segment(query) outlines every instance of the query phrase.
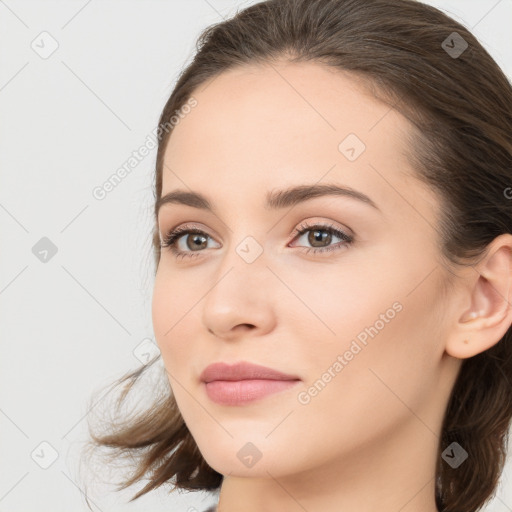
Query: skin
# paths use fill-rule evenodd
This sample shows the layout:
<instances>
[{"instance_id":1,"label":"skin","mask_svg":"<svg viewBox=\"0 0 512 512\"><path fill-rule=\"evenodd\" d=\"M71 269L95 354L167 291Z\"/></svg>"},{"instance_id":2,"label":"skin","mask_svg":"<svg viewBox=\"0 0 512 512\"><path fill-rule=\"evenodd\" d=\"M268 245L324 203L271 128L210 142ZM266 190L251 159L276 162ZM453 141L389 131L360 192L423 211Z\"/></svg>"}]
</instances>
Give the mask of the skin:
<instances>
[{"instance_id":1,"label":"skin","mask_svg":"<svg viewBox=\"0 0 512 512\"><path fill-rule=\"evenodd\" d=\"M175 398L186 423L207 463L225 477L220 492L219 512L275 510L291 511L435 512L434 478L442 419L463 359L484 351L500 340L511 324L510 287L511 235L497 237L478 266L447 271L438 246L439 201L435 193L417 180L405 155L405 135L414 128L405 117L363 91L354 76L312 63L290 64L282 61L271 65L241 67L220 75L194 92L198 105L177 124L166 148L162 195L178 188L203 193L215 207L215 213L184 205L168 204L161 208L158 219L161 235L187 223L205 231L208 242L195 258L179 260L165 247L156 274L153 301L153 327ZM299 376L301 382L296 387L241 406L218 405L208 399L198 375L208 364L220 361L249 361ZM317 197L292 207L274 211L263 208L267 191L298 185L333 183L363 192L377 204L378 210L356 199L339 196ZM332 225L354 236L353 244L342 247L337 234L317 247L338 246L338 251L305 254L300 248L312 248L312 232L289 236L303 222ZM384 319L379 330L339 372L331 370L339 355L343 356L360 333ZM355 133L367 148L352 162L337 147L349 133ZM255 239L263 252L249 264L235 250L248 235ZM236 454L250 441L262 455L252 467L245 466ZM319 381L329 368L334 376L304 405L297 397ZM181 236L179 249L194 253L193 235ZM452 284L447 293L445 285L449 278Z\"/></svg>"}]
</instances>

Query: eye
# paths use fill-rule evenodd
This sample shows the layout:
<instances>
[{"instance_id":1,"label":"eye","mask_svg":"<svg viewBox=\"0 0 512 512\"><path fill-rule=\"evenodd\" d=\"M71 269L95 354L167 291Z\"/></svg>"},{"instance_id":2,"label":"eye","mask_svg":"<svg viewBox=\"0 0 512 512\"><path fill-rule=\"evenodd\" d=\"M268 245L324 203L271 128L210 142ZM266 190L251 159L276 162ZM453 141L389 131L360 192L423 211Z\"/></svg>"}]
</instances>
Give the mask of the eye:
<instances>
[{"instance_id":1,"label":"eye","mask_svg":"<svg viewBox=\"0 0 512 512\"><path fill-rule=\"evenodd\" d=\"M302 252L308 253L312 252L316 254L335 250L339 250L348 246L354 241L354 237L349 235L332 225L317 224L311 225L305 223L300 225L295 232L295 238L302 238L306 233L310 233L306 238L305 242L311 244L312 248L307 247L302 249ZM329 245L332 241L333 235L342 241L335 245Z\"/></svg>"},{"instance_id":2,"label":"eye","mask_svg":"<svg viewBox=\"0 0 512 512\"><path fill-rule=\"evenodd\" d=\"M320 224L308 225L304 222L293 232L294 240L301 237L307 233L311 233L306 238L306 242L314 246L303 248L301 252L310 253L308 252L319 253L342 249L350 245L354 240L353 236L349 235L332 225L326 225ZM189 227L185 225L177 228L169 232L162 241L161 247L170 249L177 259L189 258L199 256L203 249L207 248L208 239L213 239L205 232L195 227ZM342 241L335 245L329 245L332 241L333 235ZM182 237L186 246L179 247Z\"/></svg>"},{"instance_id":3,"label":"eye","mask_svg":"<svg viewBox=\"0 0 512 512\"><path fill-rule=\"evenodd\" d=\"M161 244L162 249L168 247L177 259L182 258L187 258L199 256L201 249L204 249L208 239L211 238L207 233L194 227L188 227L185 225L177 228L171 231L166 235ZM191 248L192 252L178 248L181 237L185 240L185 247ZM195 235L193 236L189 238L189 235Z\"/></svg>"}]
</instances>

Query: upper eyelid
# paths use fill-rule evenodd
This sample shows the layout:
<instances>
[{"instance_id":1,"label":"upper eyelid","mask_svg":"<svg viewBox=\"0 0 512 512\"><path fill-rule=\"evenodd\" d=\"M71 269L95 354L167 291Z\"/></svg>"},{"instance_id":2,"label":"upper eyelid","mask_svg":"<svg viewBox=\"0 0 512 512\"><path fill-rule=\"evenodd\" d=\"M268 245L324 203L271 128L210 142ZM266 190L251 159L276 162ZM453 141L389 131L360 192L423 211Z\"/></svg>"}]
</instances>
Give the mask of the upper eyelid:
<instances>
[{"instance_id":1,"label":"upper eyelid","mask_svg":"<svg viewBox=\"0 0 512 512\"><path fill-rule=\"evenodd\" d=\"M197 230L203 232L211 238L214 239L215 237L211 235L208 229L196 224L192 223L184 222L186 223L179 224L174 227L167 230L159 229L159 234L161 239L167 237L171 233L178 231L183 232L178 235L186 234L190 234L185 231L192 230Z\"/></svg>"}]
</instances>

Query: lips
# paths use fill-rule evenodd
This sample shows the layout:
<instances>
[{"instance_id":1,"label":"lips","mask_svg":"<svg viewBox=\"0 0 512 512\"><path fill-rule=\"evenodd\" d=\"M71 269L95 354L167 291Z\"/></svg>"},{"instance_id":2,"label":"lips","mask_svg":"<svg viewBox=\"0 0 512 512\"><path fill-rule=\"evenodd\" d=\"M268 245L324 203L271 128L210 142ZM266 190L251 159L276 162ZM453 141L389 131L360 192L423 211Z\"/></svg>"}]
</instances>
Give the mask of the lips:
<instances>
[{"instance_id":1,"label":"lips","mask_svg":"<svg viewBox=\"0 0 512 512\"><path fill-rule=\"evenodd\" d=\"M214 381L229 381L252 380L277 380L281 381L300 380L298 376L286 374L282 372L266 367L246 362L240 362L233 365L229 365L221 362L212 364L206 367L200 375L200 381L207 383Z\"/></svg>"},{"instance_id":2,"label":"lips","mask_svg":"<svg viewBox=\"0 0 512 512\"><path fill-rule=\"evenodd\" d=\"M240 362L234 365L229 365L225 363L214 363L205 368L200 377L203 383L206 394L211 401L224 406L240 406L261 400L266 397L295 387L302 380L297 376L288 374L266 367L246 362Z\"/></svg>"}]
</instances>

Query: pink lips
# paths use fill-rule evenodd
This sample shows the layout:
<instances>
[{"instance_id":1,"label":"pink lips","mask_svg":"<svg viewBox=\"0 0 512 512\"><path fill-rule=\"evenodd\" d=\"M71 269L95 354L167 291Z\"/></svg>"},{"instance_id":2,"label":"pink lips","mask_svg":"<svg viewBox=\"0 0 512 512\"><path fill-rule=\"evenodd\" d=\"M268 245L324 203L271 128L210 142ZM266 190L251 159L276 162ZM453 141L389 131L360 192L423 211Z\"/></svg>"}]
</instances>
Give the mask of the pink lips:
<instances>
[{"instance_id":1,"label":"pink lips","mask_svg":"<svg viewBox=\"0 0 512 512\"><path fill-rule=\"evenodd\" d=\"M201 374L200 379L204 384L207 395L214 402L225 405L241 405L264 397L270 394L285 390L297 384L301 380L297 376L285 374L276 370L246 362L242 362L234 365L228 365L224 363L217 363L209 365Z\"/></svg>"}]
</instances>

